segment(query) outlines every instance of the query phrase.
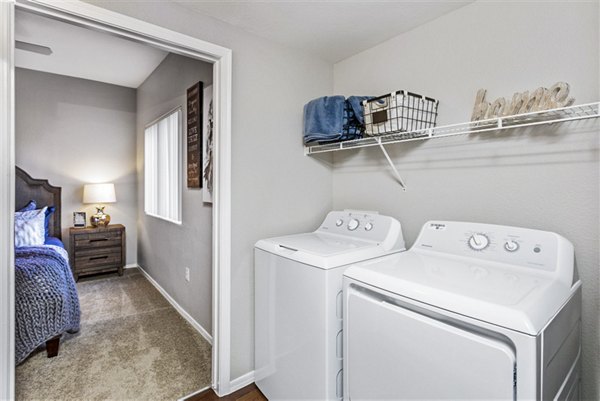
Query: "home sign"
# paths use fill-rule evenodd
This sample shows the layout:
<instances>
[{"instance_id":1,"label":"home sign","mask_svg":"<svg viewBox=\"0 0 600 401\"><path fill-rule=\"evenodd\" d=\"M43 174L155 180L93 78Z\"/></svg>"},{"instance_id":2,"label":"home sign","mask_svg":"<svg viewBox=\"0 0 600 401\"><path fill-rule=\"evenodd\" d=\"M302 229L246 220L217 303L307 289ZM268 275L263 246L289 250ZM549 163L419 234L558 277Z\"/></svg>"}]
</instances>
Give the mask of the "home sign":
<instances>
[{"instance_id":1,"label":"home sign","mask_svg":"<svg viewBox=\"0 0 600 401\"><path fill-rule=\"evenodd\" d=\"M503 96L490 103L486 99L487 89L482 89L478 90L475 103L472 114L471 121L476 121L500 117L565 107L571 106L576 99L569 97L569 84L565 82L559 82L548 88L540 87L531 92L527 91L514 94L510 103Z\"/></svg>"}]
</instances>

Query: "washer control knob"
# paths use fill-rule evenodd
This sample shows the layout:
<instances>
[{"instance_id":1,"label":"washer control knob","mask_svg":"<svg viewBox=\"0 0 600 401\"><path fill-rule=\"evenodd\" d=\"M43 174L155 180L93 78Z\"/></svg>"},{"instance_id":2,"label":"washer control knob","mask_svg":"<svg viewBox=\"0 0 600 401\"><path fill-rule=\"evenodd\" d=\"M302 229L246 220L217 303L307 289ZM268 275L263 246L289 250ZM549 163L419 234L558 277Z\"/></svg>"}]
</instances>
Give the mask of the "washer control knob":
<instances>
[{"instance_id":1,"label":"washer control knob","mask_svg":"<svg viewBox=\"0 0 600 401\"><path fill-rule=\"evenodd\" d=\"M356 230L359 226L359 221L356 219L351 219L348 224L347 229L348 227L348 230L352 231Z\"/></svg>"},{"instance_id":2,"label":"washer control knob","mask_svg":"<svg viewBox=\"0 0 600 401\"><path fill-rule=\"evenodd\" d=\"M373 224L369 222L367 223L366 224L364 228L367 231L371 231L373 228Z\"/></svg>"},{"instance_id":3,"label":"washer control knob","mask_svg":"<svg viewBox=\"0 0 600 401\"><path fill-rule=\"evenodd\" d=\"M343 224L343 220L342 219L338 219L336 222L336 226L338 226L338 227L342 225Z\"/></svg>"},{"instance_id":4,"label":"washer control knob","mask_svg":"<svg viewBox=\"0 0 600 401\"><path fill-rule=\"evenodd\" d=\"M468 243L469 247L473 250L477 251L481 251L485 249L489 246L490 242L489 238L485 234L481 233L475 233L469 238Z\"/></svg>"},{"instance_id":5,"label":"washer control knob","mask_svg":"<svg viewBox=\"0 0 600 401\"><path fill-rule=\"evenodd\" d=\"M504 249L509 252L514 252L518 250L519 249L519 245L516 241L512 240L507 240L504 245Z\"/></svg>"}]
</instances>

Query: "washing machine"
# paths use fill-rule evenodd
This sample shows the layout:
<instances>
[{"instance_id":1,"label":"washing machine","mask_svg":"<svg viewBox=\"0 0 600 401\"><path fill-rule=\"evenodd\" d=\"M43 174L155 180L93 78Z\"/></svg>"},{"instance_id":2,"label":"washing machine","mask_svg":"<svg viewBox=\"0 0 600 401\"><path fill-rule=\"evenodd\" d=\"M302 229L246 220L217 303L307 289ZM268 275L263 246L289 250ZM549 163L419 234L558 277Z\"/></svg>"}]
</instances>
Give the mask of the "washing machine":
<instances>
[{"instance_id":1,"label":"washing machine","mask_svg":"<svg viewBox=\"0 0 600 401\"><path fill-rule=\"evenodd\" d=\"M409 251L352 266L344 272L344 400L578 400L579 396L581 341L581 285L574 262L574 248L568 240L554 233L521 228L471 223L435 221L426 223Z\"/></svg>"},{"instance_id":2,"label":"washing machine","mask_svg":"<svg viewBox=\"0 0 600 401\"><path fill-rule=\"evenodd\" d=\"M372 259L406 250L400 224L396 219L371 212L345 210L330 212L317 230L313 232L261 240L256 243L255 252L255 383L269 400L339 400L342 395L342 275L347 266L353 263Z\"/></svg>"}]
</instances>

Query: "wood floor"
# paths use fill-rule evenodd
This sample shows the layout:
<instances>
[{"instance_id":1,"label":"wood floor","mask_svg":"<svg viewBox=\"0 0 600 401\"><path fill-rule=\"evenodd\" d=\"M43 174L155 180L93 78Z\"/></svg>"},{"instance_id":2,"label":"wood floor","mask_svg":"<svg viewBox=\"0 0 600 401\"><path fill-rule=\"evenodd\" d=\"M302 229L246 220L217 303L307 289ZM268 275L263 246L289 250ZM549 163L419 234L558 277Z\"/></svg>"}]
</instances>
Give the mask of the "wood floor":
<instances>
[{"instance_id":1,"label":"wood floor","mask_svg":"<svg viewBox=\"0 0 600 401\"><path fill-rule=\"evenodd\" d=\"M194 395L185 399L185 401L214 401L218 400L233 401L268 401L266 397L259 390L254 383L253 383L229 395L222 397L217 396L212 389L205 390L201 393Z\"/></svg>"}]
</instances>

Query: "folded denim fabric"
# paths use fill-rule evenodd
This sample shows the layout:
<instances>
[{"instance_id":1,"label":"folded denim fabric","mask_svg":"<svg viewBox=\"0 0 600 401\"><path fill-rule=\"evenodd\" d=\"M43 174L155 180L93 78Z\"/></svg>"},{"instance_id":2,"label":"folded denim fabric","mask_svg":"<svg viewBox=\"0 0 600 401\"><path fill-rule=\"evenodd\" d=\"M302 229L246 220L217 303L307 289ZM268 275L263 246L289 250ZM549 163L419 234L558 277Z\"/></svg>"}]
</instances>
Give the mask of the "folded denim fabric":
<instances>
[{"instance_id":1,"label":"folded denim fabric","mask_svg":"<svg viewBox=\"0 0 600 401\"><path fill-rule=\"evenodd\" d=\"M361 103L365 100L369 100L373 98L373 96L349 96L347 100L354 112L356 118L360 124L364 124L364 111Z\"/></svg>"},{"instance_id":2,"label":"folded denim fabric","mask_svg":"<svg viewBox=\"0 0 600 401\"><path fill-rule=\"evenodd\" d=\"M343 134L339 133L334 135L333 134L327 135L319 134L305 135L304 138L304 144L314 143L316 142L320 144L339 141L341 139L342 135Z\"/></svg>"},{"instance_id":3,"label":"folded denim fabric","mask_svg":"<svg viewBox=\"0 0 600 401\"><path fill-rule=\"evenodd\" d=\"M373 96L351 96L346 99L342 96L331 96L314 99L304 107L304 144L315 143L323 144L362 138L364 131L364 113L362 105L363 100L370 100Z\"/></svg>"}]
</instances>

